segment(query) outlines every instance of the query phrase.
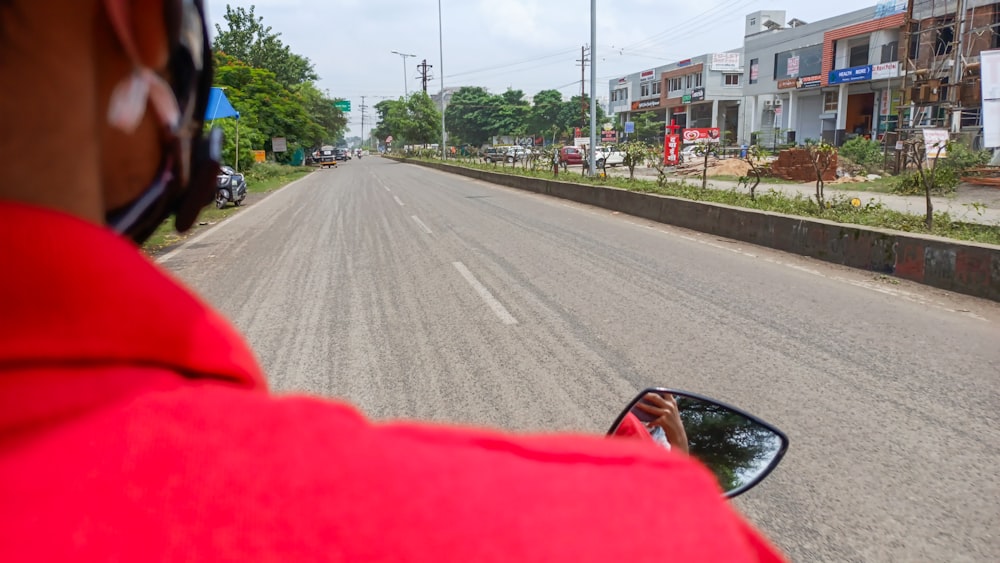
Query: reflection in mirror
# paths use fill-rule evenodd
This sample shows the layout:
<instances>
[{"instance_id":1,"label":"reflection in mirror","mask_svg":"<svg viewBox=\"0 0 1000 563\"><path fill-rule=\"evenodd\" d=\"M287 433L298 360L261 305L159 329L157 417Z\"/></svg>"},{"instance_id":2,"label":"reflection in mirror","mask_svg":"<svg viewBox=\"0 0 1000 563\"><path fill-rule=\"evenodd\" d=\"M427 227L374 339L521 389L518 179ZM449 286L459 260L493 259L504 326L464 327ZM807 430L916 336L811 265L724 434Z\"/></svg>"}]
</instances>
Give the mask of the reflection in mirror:
<instances>
[{"instance_id":1,"label":"reflection in mirror","mask_svg":"<svg viewBox=\"0 0 1000 563\"><path fill-rule=\"evenodd\" d=\"M648 440L666 448L687 453L700 461L713 472L727 496L735 496L756 484L776 466L787 446L787 438L775 428L749 415L717 402L685 393L650 390L634 403L610 434Z\"/></svg>"}]
</instances>

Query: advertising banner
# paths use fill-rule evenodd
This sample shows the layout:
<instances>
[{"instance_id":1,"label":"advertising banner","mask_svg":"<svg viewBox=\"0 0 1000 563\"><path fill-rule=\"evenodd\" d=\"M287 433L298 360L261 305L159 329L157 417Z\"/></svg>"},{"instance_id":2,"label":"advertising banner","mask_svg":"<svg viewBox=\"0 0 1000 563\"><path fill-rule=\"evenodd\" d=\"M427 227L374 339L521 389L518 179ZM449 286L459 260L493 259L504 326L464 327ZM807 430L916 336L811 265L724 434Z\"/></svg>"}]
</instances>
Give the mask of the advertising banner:
<instances>
[{"instance_id":1,"label":"advertising banner","mask_svg":"<svg viewBox=\"0 0 1000 563\"><path fill-rule=\"evenodd\" d=\"M1000 147L1000 49L980 52L981 68L982 108L982 115L984 142L984 146L992 148Z\"/></svg>"},{"instance_id":2,"label":"advertising banner","mask_svg":"<svg viewBox=\"0 0 1000 563\"><path fill-rule=\"evenodd\" d=\"M651 81L655 79L655 71L652 69L648 70L640 72L640 82L644 82Z\"/></svg>"},{"instance_id":3,"label":"advertising banner","mask_svg":"<svg viewBox=\"0 0 1000 563\"><path fill-rule=\"evenodd\" d=\"M602 130L600 139L602 144L613 144L617 143L617 131L613 130Z\"/></svg>"},{"instance_id":4,"label":"advertising banner","mask_svg":"<svg viewBox=\"0 0 1000 563\"><path fill-rule=\"evenodd\" d=\"M946 145L949 139L949 135L948 130L937 128L928 128L922 130L926 150L925 159L938 158L945 158L947 155Z\"/></svg>"},{"instance_id":5,"label":"advertising banner","mask_svg":"<svg viewBox=\"0 0 1000 563\"><path fill-rule=\"evenodd\" d=\"M800 81L799 79L794 79L791 78L787 79L782 79L777 82L777 89L786 89L797 88Z\"/></svg>"},{"instance_id":6,"label":"advertising banner","mask_svg":"<svg viewBox=\"0 0 1000 563\"><path fill-rule=\"evenodd\" d=\"M287 152L287 145L285 137L273 137L272 140L272 151L276 153L279 152Z\"/></svg>"},{"instance_id":7,"label":"advertising banner","mask_svg":"<svg viewBox=\"0 0 1000 563\"><path fill-rule=\"evenodd\" d=\"M713 53L710 68L713 71L734 71L740 69L740 53Z\"/></svg>"},{"instance_id":8,"label":"advertising banner","mask_svg":"<svg viewBox=\"0 0 1000 563\"><path fill-rule=\"evenodd\" d=\"M635 123L632 121L626 121L624 125L624 132L627 134L633 134L635 131Z\"/></svg>"},{"instance_id":9,"label":"advertising banner","mask_svg":"<svg viewBox=\"0 0 1000 563\"><path fill-rule=\"evenodd\" d=\"M716 143L720 142L720 128L685 128L682 133L683 139L685 143L701 142Z\"/></svg>"},{"instance_id":10,"label":"advertising banner","mask_svg":"<svg viewBox=\"0 0 1000 563\"><path fill-rule=\"evenodd\" d=\"M819 87L821 84L821 75L813 75L811 76L804 76L797 79L796 84L796 88L801 89Z\"/></svg>"},{"instance_id":11,"label":"advertising banner","mask_svg":"<svg viewBox=\"0 0 1000 563\"><path fill-rule=\"evenodd\" d=\"M691 94L690 99L693 102L703 101L705 98L705 90L702 86L694 89Z\"/></svg>"},{"instance_id":12,"label":"advertising banner","mask_svg":"<svg viewBox=\"0 0 1000 563\"><path fill-rule=\"evenodd\" d=\"M789 77L797 77L799 73L799 68L800 58L797 54L792 56L787 59L787 73Z\"/></svg>"}]
</instances>

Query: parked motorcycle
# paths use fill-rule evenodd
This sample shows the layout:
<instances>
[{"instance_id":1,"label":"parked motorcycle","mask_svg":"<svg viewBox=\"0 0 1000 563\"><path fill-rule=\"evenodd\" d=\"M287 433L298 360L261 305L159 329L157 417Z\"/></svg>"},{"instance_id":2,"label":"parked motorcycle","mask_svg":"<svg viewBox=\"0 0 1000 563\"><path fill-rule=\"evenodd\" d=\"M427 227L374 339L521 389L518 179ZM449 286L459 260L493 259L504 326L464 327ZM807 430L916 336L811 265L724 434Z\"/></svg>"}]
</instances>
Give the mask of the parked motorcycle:
<instances>
[{"instance_id":1,"label":"parked motorcycle","mask_svg":"<svg viewBox=\"0 0 1000 563\"><path fill-rule=\"evenodd\" d=\"M731 498L743 493L757 485L772 472L782 459L789 445L788 437L774 426L746 412L710 398L683 391L661 388L650 388L640 393L619 415L608 432L608 436L619 438L636 438L650 441L662 447L684 451L705 465L715 476L726 498ZM679 414L682 430L671 424L678 419L672 413Z\"/></svg>"},{"instance_id":2,"label":"parked motorcycle","mask_svg":"<svg viewBox=\"0 0 1000 563\"><path fill-rule=\"evenodd\" d=\"M217 176L217 190L215 202L217 208L222 209L228 202L232 202L236 206L241 206L246 197L247 193L247 188L245 179L243 175L238 173L229 166L222 166Z\"/></svg>"}]
</instances>

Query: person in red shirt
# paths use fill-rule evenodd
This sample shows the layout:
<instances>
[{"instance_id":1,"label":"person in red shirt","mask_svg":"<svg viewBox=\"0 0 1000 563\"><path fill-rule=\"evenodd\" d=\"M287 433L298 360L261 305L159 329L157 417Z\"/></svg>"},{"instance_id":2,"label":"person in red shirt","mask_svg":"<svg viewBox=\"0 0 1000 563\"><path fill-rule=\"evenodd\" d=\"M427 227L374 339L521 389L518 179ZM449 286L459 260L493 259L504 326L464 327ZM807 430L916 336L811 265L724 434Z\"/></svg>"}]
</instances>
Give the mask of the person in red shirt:
<instances>
[{"instance_id":1,"label":"person in red shirt","mask_svg":"<svg viewBox=\"0 0 1000 563\"><path fill-rule=\"evenodd\" d=\"M564 435L514 436L495 431L410 423L372 424L349 405L315 398L271 396L251 351L223 318L142 254L136 245L169 215L183 231L212 198L219 138L201 136L211 73L209 45L200 0L0 0L1 153L0 180L0 399L0 561L101 561L200 560L281 561L780 561L780 554L724 501L711 473L687 457L633 441Z\"/></svg>"}]
</instances>

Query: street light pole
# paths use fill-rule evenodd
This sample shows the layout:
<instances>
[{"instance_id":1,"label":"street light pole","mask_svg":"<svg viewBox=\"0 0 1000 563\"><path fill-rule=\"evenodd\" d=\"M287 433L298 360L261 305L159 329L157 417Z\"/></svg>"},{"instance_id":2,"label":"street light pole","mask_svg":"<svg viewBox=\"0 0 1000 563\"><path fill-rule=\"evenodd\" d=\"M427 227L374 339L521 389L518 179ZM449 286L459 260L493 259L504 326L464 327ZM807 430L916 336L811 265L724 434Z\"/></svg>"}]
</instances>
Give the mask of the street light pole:
<instances>
[{"instance_id":1,"label":"street light pole","mask_svg":"<svg viewBox=\"0 0 1000 563\"><path fill-rule=\"evenodd\" d=\"M416 55L412 54L408 54L393 50L391 53L396 54L401 56L403 60L404 86L404 101L408 96L407 77L406 64L405 62L407 57L415 57Z\"/></svg>"},{"instance_id":2,"label":"street light pole","mask_svg":"<svg viewBox=\"0 0 1000 563\"><path fill-rule=\"evenodd\" d=\"M597 57L596 26L596 0L591 0L591 42L590 46L591 72L590 78L591 88L590 113L590 157L589 161L590 165L590 176L596 175L596 86L597 77L596 68Z\"/></svg>"},{"instance_id":3,"label":"street light pole","mask_svg":"<svg viewBox=\"0 0 1000 563\"><path fill-rule=\"evenodd\" d=\"M440 85L441 125L441 139L442 161L446 160L446 142L445 119L444 115L445 107L444 75L443 66L443 32L442 17L441 0L438 0L439 24L439 66L438 70L439 74Z\"/></svg>"}]
</instances>

